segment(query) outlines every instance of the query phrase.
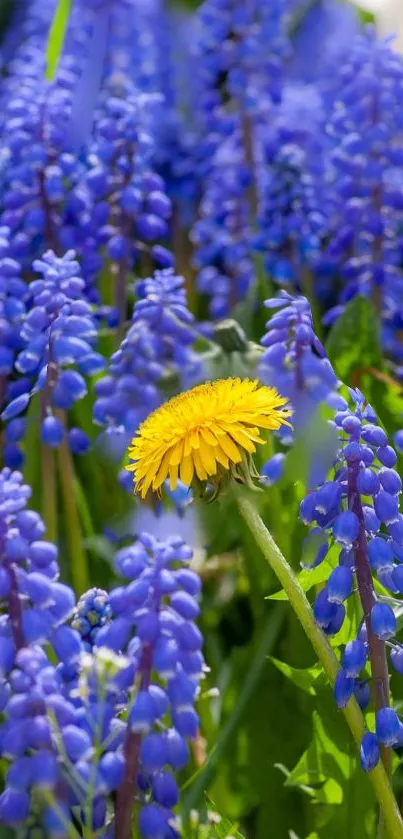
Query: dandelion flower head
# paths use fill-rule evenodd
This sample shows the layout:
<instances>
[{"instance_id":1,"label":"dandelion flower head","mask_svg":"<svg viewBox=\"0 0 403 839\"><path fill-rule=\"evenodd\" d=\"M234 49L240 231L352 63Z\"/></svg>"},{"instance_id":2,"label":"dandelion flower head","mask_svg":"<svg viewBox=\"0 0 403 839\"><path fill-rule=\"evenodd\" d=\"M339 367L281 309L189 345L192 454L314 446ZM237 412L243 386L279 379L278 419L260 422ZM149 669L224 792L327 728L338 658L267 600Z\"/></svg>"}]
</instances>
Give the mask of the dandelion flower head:
<instances>
[{"instance_id":1,"label":"dandelion flower head","mask_svg":"<svg viewBox=\"0 0 403 839\"><path fill-rule=\"evenodd\" d=\"M260 436L260 429L276 430L283 424L289 425L288 419L291 414L286 398L281 397L274 388L259 385L258 380L230 378L202 384L173 398L149 415L139 428L129 449L129 457L133 462L127 468L134 472L135 489L144 499L150 490L155 493L159 493L164 482L169 478L171 489L175 489L179 478L185 485L194 487L200 495L205 495L207 484L213 484L218 490L230 475L240 482L251 484L251 477L258 478L251 457L256 450L256 444L262 444L266 441Z\"/></svg>"}]
</instances>

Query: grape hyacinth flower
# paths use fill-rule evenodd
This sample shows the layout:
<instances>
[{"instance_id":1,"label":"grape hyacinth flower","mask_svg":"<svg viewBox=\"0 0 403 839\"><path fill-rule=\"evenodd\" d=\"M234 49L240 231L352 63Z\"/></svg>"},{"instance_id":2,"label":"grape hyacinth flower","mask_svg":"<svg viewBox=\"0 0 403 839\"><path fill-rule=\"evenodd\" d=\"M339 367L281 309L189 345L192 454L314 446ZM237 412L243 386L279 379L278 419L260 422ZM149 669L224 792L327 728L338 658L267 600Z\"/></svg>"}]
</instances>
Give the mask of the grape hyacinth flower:
<instances>
[{"instance_id":1,"label":"grape hyacinth flower","mask_svg":"<svg viewBox=\"0 0 403 839\"><path fill-rule=\"evenodd\" d=\"M10 254L10 230L5 227L0 227L0 408L2 407L7 391L7 378L13 371L16 353L20 349L22 344L20 334L21 325L26 313L26 302L29 296L28 287L21 277L21 270L18 261L12 258Z\"/></svg>"},{"instance_id":2,"label":"grape hyacinth flower","mask_svg":"<svg viewBox=\"0 0 403 839\"><path fill-rule=\"evenodd\" d=\"M296 409L294 422L305 424L308 415L318 403L328 401L331 405L338 386L338 381L324 349L315 333L310 303L305 296L294 297L283 289L278 295L265 301L265 307L274 311L266 325L267 332L260 341L265 349L260 361L259 376L264 383L275 387L283 394L288 397Z\"/></svg>"},{"instance_id":3,"label":"grape hyacinth flower","mask_svg":"<svg viewBox=\"0 0 403 839\"><path fill-rule=\"evenodd\" d=\"M56 830L74 822L105 839L113 828L122 839L130 837L133 801L140 802L139 827L143 839L159 835L173 838L176 834L174 810L180 795L175 775L189 760L188 741L197 737L199 721L195 705L204 668L202 636L195 623L199 610L198 601L201 585L199 577L189 566L193 551L178 537L161 542L143 533L135 543L119 550L115 558L116 571L128 582L111 591L109 602L101 590L88 591L80 600L71 626L64 621L54 626L48 638L59 664L51 663L46 654L35 642L20 648L7 669L8 677L0 680L1 723L0 755L7 765L6 785L0 799L0 819L15 827L27 822L31 798L41 799L41 792L46 789L46 805L42 812L43 830ZM95 615L99 619L95 638L87 631L90 624L95 628ZM127 708L127 719L122 713Z\"/></svg>"},{"instance_id":4,"label":"grape hyacinth flower","mask_svg":"<svg viewBox=\"0 0 403 839\"><path fill-rule=\"evenodd\" d=\"M78 632L82 639L84 649L89 652L96 646L97 636L100 629L112 619L112 610L110 605L108 593L102 589L98 588L92 588L83 594L78 600L72 621L72 627Z\"/></svg>"},{"instance_id":5,"label":"grape hyacinth flower","mask_svg":"<svg viewBox=\"0 0 403 839\"><path fill-rule=\"evenodd\" d=\"M304 450L309 462L308 486L316 485L330 468L337 445L337 440L332 430L320 418L319 409L322 404L333 408L339 404L338 381L324 349L315 332L310 304L306 297L300 296L294 297L283 289L278 295L265 301L265 306L274 312L266 324L266 332L261 341L264 348L258 368L259 376L264 383L275 387L281 393L288 397L294 409L293 426L297 440L303 436ZM272 483L280 477L285 465L276 453L272 464L270 460L262 469L263 479L269 478ZM288 445L294 441L294 435L288 429L281 433L282 442ZM314 435L311 434L309 421L313 418Z\"/></svg>"},{"instance_id":6,"label":"grape hyacinth flower","mask_svg":"<svg viewBox=\"0 0 403 839\"><path fill-rule=\"evenodd\" d=\"M301 503L300 515L305 524L314 525L309 538L315 539L318 549L312 568L324 561L332 544L338 549L338 563L331 572L327 584L316 597L314 608L316 621L326 634L333 635L339 631L344 621L347 602L357 587L362 613L362 622L357 637L346 645L335 687L335 694L338 705L343 708L353 694L365 705L369 700L369 690L363 692L361 677L368 660L370 664L376 714L376 737L380 752L398 742L400 729L399 719L390 707L386 647L390 647L390 661L397 671L402 672L401 648L393 642L397 626L393 607L396 594L403 592L403 515L398 511L402 482L395 468L397 456L371 407L358 390L349 390L355 407L350 408L347 402L335 414L334 423L340 438L340 447L336 457L334 477L310 492ZM366 736L362 745L362 765L369 771L378 760L374 738ZM392 595L378 595L374 587L373 574Z\"/></svg>"},{"instance_id":7,"label":"grape hyacinth flower","mask_svg":"<svg viewBox=\"0 0 403 839\"><path fill-rule=\"evenodd\" d=\"M87 377L99 372L104 367L104 358L93 348L97 338L97 325L91 305L83 297L84 284L74 253L70 251L60 258L50 251L34 263L34 267L43 276L31 282L29 288L29 309L24 318L20 331L21 342L24 346L17 355L15 366L26 382L26 388L9 402L2 414L3 421L12 424L8 434L14 440L21 439L16 430L16 417L19 422L28 405L33 392L41 391L41 441L47 445L56 447L63 441L65 433L64 423L57 412L66 411L87 394ZM83 431L79 440L76 430L70 438L75 449L86 449Z\"/></svg>"},{"instance_id":8,"label":"grape hyacinth flower","mask_svg":"<svg viewBox=\"0 0 403 839\"><path fill-rule=\"evenodd\" d=\"M59 571L56 546L44 540L45 527L39 515L26 507L32 490L23 482L22 474L4 468L0 474L0 597L6 609L1 621L0 669L3 674L8 673L14 664L16 653L30 643L48 643L55 628L72 613L74 606L74 595L70 588L58 582Z\"/></svg>"},{"instance_id":9,"label":"grape hyacinth flower","mask_svg":"<svg viewBox=\"0 0 403 839\"><path fill-rule=\"evenodd\" d=\"M116 807L117 833L124 839L129 839L132 807L138 782L143 793L139 824L144 839L150 839L155 835L171 835L169 826L174 818L172 811L180 794L173 774L187 764L189 757L187 739L196 737L199 725L198 716L194 706L204 665L201 651L202 636L195 623L200 610L197 601L201 586L199 576L188 567L193 551L179 538L173 537L161 543L148 534L141 534L137 542L117 552L114 564L118 573L129 581L128 585L119 587L110 593L110 604L114 614L113 620L98 631L97 645L110 647L115 650L126 649L126 654L134 668L134 677L138 688L129 707L128 727L125 738L124 751L126 762L124 777L117 792ZM129 640L132 626L135 635Z\"/></svg>"},{"instance_id":10,"label":"grape hyacinth flower","mask_svg":"<svg viewBox=\"0 0 403 839\"><path fill-rule=\"evenodd\" d=\"M328 120L327 131L331 142L329 150L328 175L332 182L333 210L329 244L324 258L329 268L333 264L333 276L342 278L342 289L337 306L326 314L326 322L332 322L342 312L345 305L354 295L361 294L372 298L383 321L385 350L398 360L402 358L399 333L403 314L401 302L401 235L400 231L402 204L399 170L402 160L402 153L399 142L403 124L401 106L403 87L403 60L387 40L377 39L374 31L370 29L355 39L346 61L341 66L334 92L333 108Z\"/></svg>"},{"instance_id":11,"label":"grape hyacinth flower","mask_svg":"<svg viewBox=\"0 0 403 839\"><path fill-rule=\"evenodd\" d=\"M159 269L173 266L173 255L163 244L168 234L171 203L166 194L163 180L153 169L154 143L150 134L152 115L159 106L154 97L139 95L126 73L108 78L95 117L93 136L88 153L88 169L76 192L72 214L72 232L74 237L82 226L82 241L73 245L82 256L84 272L91 282L102 267L101 248L105 248L109 260L114 289L114 301L120 328L124 326L127 316L127 296L131 271L145 259Z\"/></svg>"},{"instance_id":12,"label":"grape hyacinth flower","mask_svg":"<svg viewBox=\"0 0 403 839\"><path fill-rule=\"evenodd\" d=\"M21 650L17 655L3 703L3 720L0 754L8 763L5 789L0 798L0 818L7 824L15 826L25 822L31 808L30 801L40 800L44 792L41 820L46 835L64 835L65 828L78 819L84 830L97 831L98 837L108 837L110 826L111 797L121 781L124 771L124 759L121 748L125 724L118 718L127 700L127 690L133 678L133 669L128 659L105 648L95 649L92 654L83 653L79 635L64 624L55 635L52 645L61 662L56 666L49 661L44 651L34 646ZM25 807L17 808L18 795Z\"/></svg>"},{"instance_id":13,"label":"grape hyacinth flower","mask_svg":"<svg viewBox=\"0 0 403 839\"><path fill-rule=\"evenodd\" d=\"M281 139L284 133L279 128L271 139L267 138L263 148L264 159L261 168L261 176L259 180L259 207L257 220L258 232L255 238L255 248L263 254L265 270L279 286L303 291L311 277L321 250L327 227L324 196L320 192L321 179L310 163L307 151L298 143Z\"/></svg>"},{"instance_id":14,"label":"grape hyacinth flower","mask_svg":"<svg viewBox=\"0 0 403 839\"><path fill-rule=\"evenodd\" d=\"M250 252L257 203L256 190L256 163L259 156L259 124L265 126L274 102L278 102L281 95L283 61L288 49L287 25L288 13L287 3L264 1L249 7L242 2L205 0L198 13L199 26L195 46L199 67L200 88L198 100L202 130L201 168L202 198L200 204L200 217L193 227L191 238L196 245L194 263L198 271L198 289L210 299L210 313L213 318L225 317L238 302L244 299L254 280L254 267Z\"/></svg>"},{"instance_id":15,"label":"grape hyacinth flower","mask_svg":"<svg viewBox=\"0 0 403 839\"><path fill-rule=\"evenodd\" d=\"M112 356L105 376L95 384L96 401L94 407L94 421L110 429L124 434L123 444L145 418L162 400L160 389L164 379L179 380L185 387L201 376L201 364L191 347L197 336L195 321L187 306L183 277L176 276L171 268L155 272L154 276L137 284L138 299L135 303L130 327L119 348Z\"/></svg>"}]
</instances>

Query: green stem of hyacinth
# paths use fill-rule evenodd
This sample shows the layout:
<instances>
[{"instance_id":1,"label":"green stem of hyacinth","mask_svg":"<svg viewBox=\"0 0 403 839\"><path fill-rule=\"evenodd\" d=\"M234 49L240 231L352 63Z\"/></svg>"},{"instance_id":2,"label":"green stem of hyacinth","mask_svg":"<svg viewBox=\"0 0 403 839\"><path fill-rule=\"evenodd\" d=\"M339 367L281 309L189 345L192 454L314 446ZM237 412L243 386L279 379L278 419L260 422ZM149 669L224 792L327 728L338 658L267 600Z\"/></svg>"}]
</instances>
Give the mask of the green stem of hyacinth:
<instances>
[{"instance_id":1,"label":"green stem of hyacinth","mask_svg":"<svg viewBox=\"0 0 403 839\"><path fill-rule=\"evenodd\" d=\"M287 595L288 599L315 651L331 685L334 686L339 664L327 640L315 621L310 604L293 571L266 527L254 505L244 490L237 490L236 496L238 507L257 544L277 577ZM389 839L403 839L403 823L394 794L383 764L379 763L375 769L368 773L380 808L380 812ZM365 729L364 718L356 701L353 697L342 711L356 743L360 745Z\"/></svg>"},{"instance_id":2,"label":"green stem of hyacinth","mask_svg":"<svg viewBox=\"0 0 403 839\"><path fill-rule=\"evenodd\" d=\"M45 523L47 539L53 541L57 541L57 492L55 462L54 450L45 444L41 444L42 464L42 477L43 481L42 490L42 515Z\"/></svg>"},{"instance_id":3,"label":"green stem of hyacinth","mask_svg":"<svg viewBox=\"0 0 403 839\"><path fill-rule=\"evenodd\" d=\"M70 549L72 580L76 593L80 595L89 587L89 574L87 556L83 542L83 536L80 517L77 503L74 467L66 436L57 451L60 481L63 501L63 514L66 525L66 533Z\"/></svg>"}]
</instances>

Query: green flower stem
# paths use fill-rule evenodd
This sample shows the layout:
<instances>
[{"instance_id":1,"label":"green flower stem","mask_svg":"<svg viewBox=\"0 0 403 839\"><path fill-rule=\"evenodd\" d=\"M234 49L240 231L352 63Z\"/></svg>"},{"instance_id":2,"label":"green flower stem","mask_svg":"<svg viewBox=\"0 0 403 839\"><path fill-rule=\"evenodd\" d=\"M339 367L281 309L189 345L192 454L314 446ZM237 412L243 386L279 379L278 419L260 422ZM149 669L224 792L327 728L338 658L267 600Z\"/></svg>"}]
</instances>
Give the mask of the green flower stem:
<instances>
[{"instance_id":1,"label":"green flower stem","mask_svg":"<svg viewBox=\"0 0 403 839\"><path fill-rule=\"evenodd\" d=\"M49 541L57 541L57 492L55 468L55 458L53 449L44 444L41 444L42 464L42 514L44 522L46 526L46 536Z\"/></svg>"},{"instance_id":2,"label":"green flower stem","mask_svg":"<svg viewBox=\"0 0 403 839\"><path fill-rule=\"evenodd\" d=\"M73 585L77 594L82 594L89 586L89 578L87 558L83 543L83 536L79 512L77 504L74 468L71 453L69 449L66 436L57 451L58 463L63 502L63 508L62 512L66 527L66 534L69 542Z\"/></svg>"},{"instance_id":3,"label":"green flower stem","mask_svg":"<svg viewBox=\"0 0 403 839\"><path fill-rule=\"evenodd\" d=\"M256 542L279 580L306 634L310 640L332 686L334 685L339 666L338 662L322 631L315 622L310 604L293 571L270 534L250 498L243 492L239 490L236 496L239 509ZM383 765L379 763L369 774L389 838L390 839L403 839L403 823L394 794ZM351 698L343 712L355 741L359 745L365 730L364 719L356 700Z\"/></svg>"}]
</instances>

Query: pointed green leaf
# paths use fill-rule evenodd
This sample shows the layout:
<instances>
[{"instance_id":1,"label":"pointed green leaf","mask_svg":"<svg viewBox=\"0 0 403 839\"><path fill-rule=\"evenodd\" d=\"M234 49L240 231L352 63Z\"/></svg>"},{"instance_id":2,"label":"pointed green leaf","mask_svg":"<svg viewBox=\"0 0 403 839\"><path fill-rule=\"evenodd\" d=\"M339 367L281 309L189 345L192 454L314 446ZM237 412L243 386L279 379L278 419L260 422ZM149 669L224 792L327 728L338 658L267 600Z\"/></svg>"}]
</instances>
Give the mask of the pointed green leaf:
<instances>
[{"instance_id":1,"label":"pointed green leaf","mask_svg":"<svg viewBox=\"0 0 403 839\"><path fill-rule=\"evenodd\" d=\"M57 68L62 51L71 10L72 4L72 0L59 0L52 22L49 33L46 51L46 67L45 76L47 80L52 81L56 73Z\"/></svg>"},{"instance_id":2,"label":"pointed green leaf","mask_svg":"<svg viewBox=\"0 0 403 839\"><path fill-rule=\"evenodd\" d=\"M229 819L222 815L213 801L206 795L206 802L208 810L208 816L210 827L209 837L216 839L245 839L245 837Z\"/></svg>"},{"instance_id":3,"label":"pointed green leaf","mask_svg":"<svg viewBox=\"0 0 403 839\"><path fill-rule=\"evenodd\" d=\"M282 673L295 684L310 695L315 695L316 691L314 686L316 681L322 674L322 670L319 664L310 668L302 669L292 667L285 662L283 662L271 656L270 655L270 660L278 670Z\"/></svg>"}]
</instances>

